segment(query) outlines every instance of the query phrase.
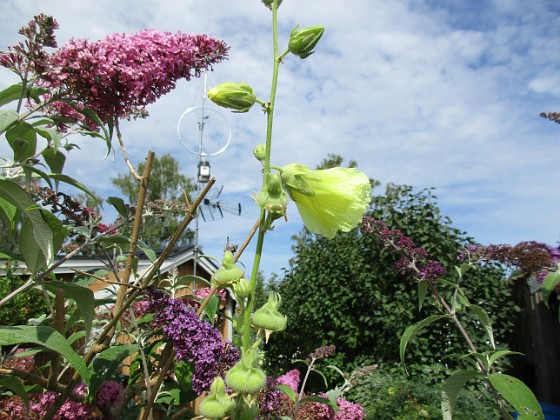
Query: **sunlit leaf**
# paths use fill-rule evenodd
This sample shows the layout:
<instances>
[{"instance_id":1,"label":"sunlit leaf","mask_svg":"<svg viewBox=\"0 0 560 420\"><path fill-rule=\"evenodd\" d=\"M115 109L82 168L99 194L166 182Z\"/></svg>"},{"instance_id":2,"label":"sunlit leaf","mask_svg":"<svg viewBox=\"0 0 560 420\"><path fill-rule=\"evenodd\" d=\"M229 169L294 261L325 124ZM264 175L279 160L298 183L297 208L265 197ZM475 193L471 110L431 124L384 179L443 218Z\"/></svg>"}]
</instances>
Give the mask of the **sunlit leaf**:
<instances>
[{"instance_id":1,"label":"sunlit leaf","mask_svg":"<svg viewBox=\"0 0 560 420\"><path fill-rule=\"evenodd\" d=\"M488 376L488 378L491 384L507 402L511 404L519 414L519 418L524 419L544 419L542 409L536 398L532 392L523 382L516 378L505 374L492 374Z\"/></svg>"}]
</instances>

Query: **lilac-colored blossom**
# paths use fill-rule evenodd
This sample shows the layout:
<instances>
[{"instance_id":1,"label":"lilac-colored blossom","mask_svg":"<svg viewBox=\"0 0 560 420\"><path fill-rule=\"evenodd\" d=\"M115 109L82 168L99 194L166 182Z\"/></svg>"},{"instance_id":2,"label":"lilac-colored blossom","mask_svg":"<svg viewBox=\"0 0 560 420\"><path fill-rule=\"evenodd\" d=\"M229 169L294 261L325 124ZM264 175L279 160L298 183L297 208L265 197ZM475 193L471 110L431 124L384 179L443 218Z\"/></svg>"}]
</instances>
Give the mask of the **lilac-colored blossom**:
<instances>
[{"instance_id":1,"label":"lilac-colored blossom","mask_svg":"<svg viewBox=\"0 0 560 420\"><path fill-rule=\"evenodd\" d=\"M149 290L147 296L149 303L149 311L154 312L153 325L163 328L164 337L172 342L178 360L185 360L194 365L194 372L191 378L193 389L199 395L210 386L216 376L224 376L227 370L232 367L239 358L239 351L227 340L222 340L219 331L206 322L201 321L194 310L188 307L179 299L173 299L159 290Z\"/></svg>"}]
</instances>

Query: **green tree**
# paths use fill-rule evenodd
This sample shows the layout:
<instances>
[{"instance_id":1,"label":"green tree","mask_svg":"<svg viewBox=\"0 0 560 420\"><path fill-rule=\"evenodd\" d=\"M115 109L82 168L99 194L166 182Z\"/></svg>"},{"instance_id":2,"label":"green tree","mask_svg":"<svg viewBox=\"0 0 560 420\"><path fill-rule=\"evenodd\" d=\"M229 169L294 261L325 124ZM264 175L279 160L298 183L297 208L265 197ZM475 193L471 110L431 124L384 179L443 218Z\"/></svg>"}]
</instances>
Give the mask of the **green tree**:
<instances>
[{"instance_id":1,"label":"green tree","mask_svg":"<svg viewBox=\"0 0 560 420\"><path fill-rule=\"evenodd\" d=\"M295 239L294 251L295 255L283 279L270 286L281 293L283 300L281 311L289 317L286 331L267 346L267 358L271 365L283 370L291 368L291 360L305 357L316 348L330 344L337 345L337 354L332 363L351 370L353 366L365 363L380 363L392 366L399 363L399 339L406 328L438 310L427 301L420 312L418 308L418 293L415 279L397 272L395 264L400 257L385 249L374 234L362 234L357 229L329 240L311 234L304 229ZM465 233L451 226L451 220L441 214L432 189L416 192L409 186L388 185L384 194L373 197L370 215L387 223L391 228L400 230L428 252L431 259L440 261L447 269L449 280L454 280L453 266L457 264L458 252L466 242L473 242ZM473 270L461 285L471 301L484 307L493 319L497 344L505 344L513 322L513 304L509 287L504 283L502 270L489 266L479 271ZM407 348L407 366L419 366L441 361L442 356L465 351L465 344L452 325L442 323L415 338ZM466 318L467 326L480 333L476 335L477 345L485 342L484 333L473 319ZM451 367L454 362L451 358L446 364Z\"/></svg>"},{"instance_id":2,"label":"green tree","mask_svg":"<svg viewBox=\"0 0 560 420\"><path fill-rule=\"evenodd\" d=\"M168 153L154 159L150 176L147 194L147 206L150 214L144 215L142 231L139 238L154 250L165 246L180 223L181 215L185 208L184 192L190 198L190 193L197 189L193 179L182 174L178 162ZM122 192L130 204L135 205L140 183L129 173L119 175L112 179L112 183ZM183 245L190 242L193 237L193 231L186 231L177 245ZM136 171L142 173L146 164L142 162L137 166Z\"/></svg>"}]
</instances>

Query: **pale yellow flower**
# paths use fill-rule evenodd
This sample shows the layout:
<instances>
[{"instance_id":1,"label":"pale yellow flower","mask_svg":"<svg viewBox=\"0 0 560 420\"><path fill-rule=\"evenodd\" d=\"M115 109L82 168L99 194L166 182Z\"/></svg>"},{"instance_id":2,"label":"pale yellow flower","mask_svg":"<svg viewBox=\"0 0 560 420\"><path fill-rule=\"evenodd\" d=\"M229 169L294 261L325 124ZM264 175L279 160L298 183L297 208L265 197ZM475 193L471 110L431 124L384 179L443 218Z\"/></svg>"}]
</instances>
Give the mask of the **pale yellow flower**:
<instances>
[{"instance_id":1,"label":"pale yellow flower","mask_svg":"<svg viewBox=\"0 0 560 420\"><path fill-rule=\"evenodd\" d=\"M367 176L362 172L354 168L345 168L339 167L323 170L312 170L301 164L290 164L281 168L281 177L285 188L296 205L305 225L309 231L322 235L328 238L333 238L338 231L348 232L359 224L370 203L371 185Z\"/></svg>"}]
</instances>

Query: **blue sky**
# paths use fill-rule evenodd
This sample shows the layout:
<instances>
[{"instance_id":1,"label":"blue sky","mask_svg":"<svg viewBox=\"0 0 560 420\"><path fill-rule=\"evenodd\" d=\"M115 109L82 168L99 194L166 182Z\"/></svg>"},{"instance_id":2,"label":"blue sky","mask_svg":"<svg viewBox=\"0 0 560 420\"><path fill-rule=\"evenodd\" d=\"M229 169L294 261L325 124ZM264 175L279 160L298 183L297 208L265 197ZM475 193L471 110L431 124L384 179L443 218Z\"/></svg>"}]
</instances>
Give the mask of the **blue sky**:
<instances>
[{"instance_id":1,"label":"blue sky","mask_svg":"<svg viewBox=\"0 0 560 420\"><path fill-rule=\"evenodd\" d=\"M538 116L541 111L560 111L560 4L554 0L480 0L468 2L459 0L330 0L324 3L313 0L284 0L279 12L281 50L286 45L289 32L295 25L327 27L315 54L305 60L289 56L281 68L273 145L273 163L280 166L294 161L313 167L331 152L358 161L359 168L374 179L422 188L435 187L441 208L454 224L482 243L515 243L531 239L554 245L560 240L558 213L560 206L560 126ZM0 49L18 42L17 30L40 11L54 16L59 22L58 38L60 45L71 37L98 39L114 32L133 32L144 28L211 34L231 45L229 61L216 65L208 80L208 87L226 81L247 81L262 100L268 97L271 72L270 12L257 0L231 1L218 0L142 1L4 0L0 24ZM200 242L208 254L219 255L226 241L241 243L259 213L249 196L260 187L260 168L251 150L264 140L266 121L258 108L246 114L224 113L232 130L232 142L224 153L211 159L212 173L223 187L222 200L242 203L242 216L225 215L223 220L200 222ZM187 176L196 176L197 157L184 148L177 137L177 125L182 112L202 101L203 81L179 82L177 89L149 108L150 118L122 126L128 152L134 164L144 159L149 149L159 154L173 153ZM105 197L116 194L109 179L126 170L120 153L103 161L104 147L99 141L77 137L81 150L70 153L66 171ZM303 227L293 204L288 209L289 223L279 222L267 239L267 252L261 265L267 273L289 266L291 236ZM7 71L0 71L0 88L14 81ZM219 136L220 117L209 118ZM242 260L251 267L251 251Z\"/></svg>"}]
</instances>

